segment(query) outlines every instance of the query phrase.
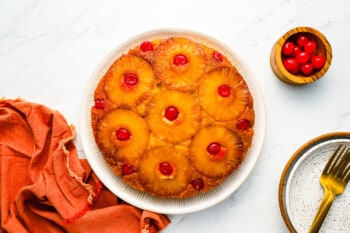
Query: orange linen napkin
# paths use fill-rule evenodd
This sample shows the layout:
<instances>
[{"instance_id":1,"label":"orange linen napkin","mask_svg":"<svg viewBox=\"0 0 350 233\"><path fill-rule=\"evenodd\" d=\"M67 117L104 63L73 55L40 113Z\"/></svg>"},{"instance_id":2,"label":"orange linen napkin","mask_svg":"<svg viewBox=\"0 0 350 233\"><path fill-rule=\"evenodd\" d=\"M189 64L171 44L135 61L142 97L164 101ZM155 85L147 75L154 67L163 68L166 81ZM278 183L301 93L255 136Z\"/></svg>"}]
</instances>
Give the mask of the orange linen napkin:
<instances>
[{"instance_id":1,"label":"orange linen napkin","mask_svg":"<svg viewBox=\"0 0 350 233\"><path fill-rule=\"evenodd\" d=\"M72 141L75 135L74 128L67 125L63 116L58 112L41 105L27 102L23 100L4 100L0 101L0 213L1 221L0 232L30 233L41 232L95 232L133 233L138 232L158 232L170 222L166 216L139 209L125 203L119 203L117 197L104 187L91 170L86 160L78 158L76 149Z\"/></svg>"}]
</instances>

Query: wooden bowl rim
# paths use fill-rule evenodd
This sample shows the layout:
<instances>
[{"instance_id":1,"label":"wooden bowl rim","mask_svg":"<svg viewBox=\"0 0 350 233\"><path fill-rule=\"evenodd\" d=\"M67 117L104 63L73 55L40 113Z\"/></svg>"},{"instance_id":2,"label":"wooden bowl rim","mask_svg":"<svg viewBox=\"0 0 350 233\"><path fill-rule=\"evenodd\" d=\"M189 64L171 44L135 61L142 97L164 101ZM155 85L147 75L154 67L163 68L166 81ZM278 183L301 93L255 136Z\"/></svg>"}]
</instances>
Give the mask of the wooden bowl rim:
<instances>
[{"instance_id":1,"label":"wooden bowl rim","mask_svg":"<svg viewBox=\"0 0 350 233\"><path fill-rule=\"evenodd\" d=\"M275 51L275 56L276 64L278 68L282 75L292 83L299 84L304 84L313 82L319 79L326 73L330 66L332 59L332 50L330 44L324 35L319 31L313 28L309 27L298 27L291 29L287 32L276 42ZM306 33L311 34L319 38L322 42L325 49L325 55L326 61L324 67L320 70L314 74L310 76L294 75L287 71L284 67L281 54L282 48L286 40L295 35L301 33Z\"/></svg>"}]
</instances>

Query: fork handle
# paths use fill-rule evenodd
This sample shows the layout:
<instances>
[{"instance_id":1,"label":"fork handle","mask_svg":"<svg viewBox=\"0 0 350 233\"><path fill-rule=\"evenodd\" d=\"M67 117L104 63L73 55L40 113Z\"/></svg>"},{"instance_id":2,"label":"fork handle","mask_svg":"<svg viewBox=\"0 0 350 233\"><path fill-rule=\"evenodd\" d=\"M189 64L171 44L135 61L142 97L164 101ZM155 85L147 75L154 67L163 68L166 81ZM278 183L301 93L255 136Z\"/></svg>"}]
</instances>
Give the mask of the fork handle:
<instances>
[{"instance_id":1,"label":"fork handle","mask_svg":"<svg viewBox=\"0 0 350 233\"><path fill-rule=\"evenodd\" d=\"M319 209L316 215L309 231L309 233L317 233L321 227L324 220L331 206L336 195L332 192L326 192L325 191L324 196Z\"/></svg>"}]
</instances>

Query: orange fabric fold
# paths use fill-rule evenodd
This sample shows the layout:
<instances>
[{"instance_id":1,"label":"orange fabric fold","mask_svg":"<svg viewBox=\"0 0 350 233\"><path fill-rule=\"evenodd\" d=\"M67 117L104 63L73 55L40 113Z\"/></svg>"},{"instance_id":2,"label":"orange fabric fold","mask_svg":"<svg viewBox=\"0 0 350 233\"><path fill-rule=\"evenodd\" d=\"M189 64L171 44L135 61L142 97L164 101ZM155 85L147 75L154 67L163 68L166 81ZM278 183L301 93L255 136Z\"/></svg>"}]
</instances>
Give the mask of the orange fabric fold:
<instances>
[{"instance_id":1,"label":"orange fabric fold","mask_svg":"<svg viewBox=\"0 0 350 233\"><path fill-rule=\"evenodd\" d=\"M135 233L158 232L171 222L166 216L137 208L119 201L117 197L104 187L93 172L85 159L79 159L73 140L75 136L74 127L69 126L61 114L42 105L28 102L23 100L8 100L2 99L0 103L0 213L1 222L0 232L30 233L41 232L96 232Z\"/></svg>"}]
</instances>

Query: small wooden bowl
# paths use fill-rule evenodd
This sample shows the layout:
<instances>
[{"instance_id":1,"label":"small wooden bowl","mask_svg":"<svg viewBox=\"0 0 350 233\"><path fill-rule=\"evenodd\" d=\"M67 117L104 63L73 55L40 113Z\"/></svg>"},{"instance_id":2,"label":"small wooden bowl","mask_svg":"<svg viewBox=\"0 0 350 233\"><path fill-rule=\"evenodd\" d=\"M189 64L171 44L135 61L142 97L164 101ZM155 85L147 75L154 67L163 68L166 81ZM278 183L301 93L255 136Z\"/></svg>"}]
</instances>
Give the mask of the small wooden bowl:
<instances>
[{"instance_id":1,"label":"small wooden bowl","mask_svg":"<svg viewBox=\"0 0 350 233\"><path fill-rule=\"evenodd\" d=\"M310 83L315 81L321 78L327 71L331 63L332 59L332 50L330 45L328 41L322 33L315 29L308 27L298 27L288 31L275 43L272 49L270 56L270 64L273 71L276 76L281 80L289 84L297 85L301 85ZM297 74L295 75L287 71L283 64L282 49L283 45L287 40L291 40L301 34L305 35L317 43L317 49L316 53L325 57L325 63L322 69L318 70L310 76L306 76L301 74Z\"/></svg>"}]
</instances>

